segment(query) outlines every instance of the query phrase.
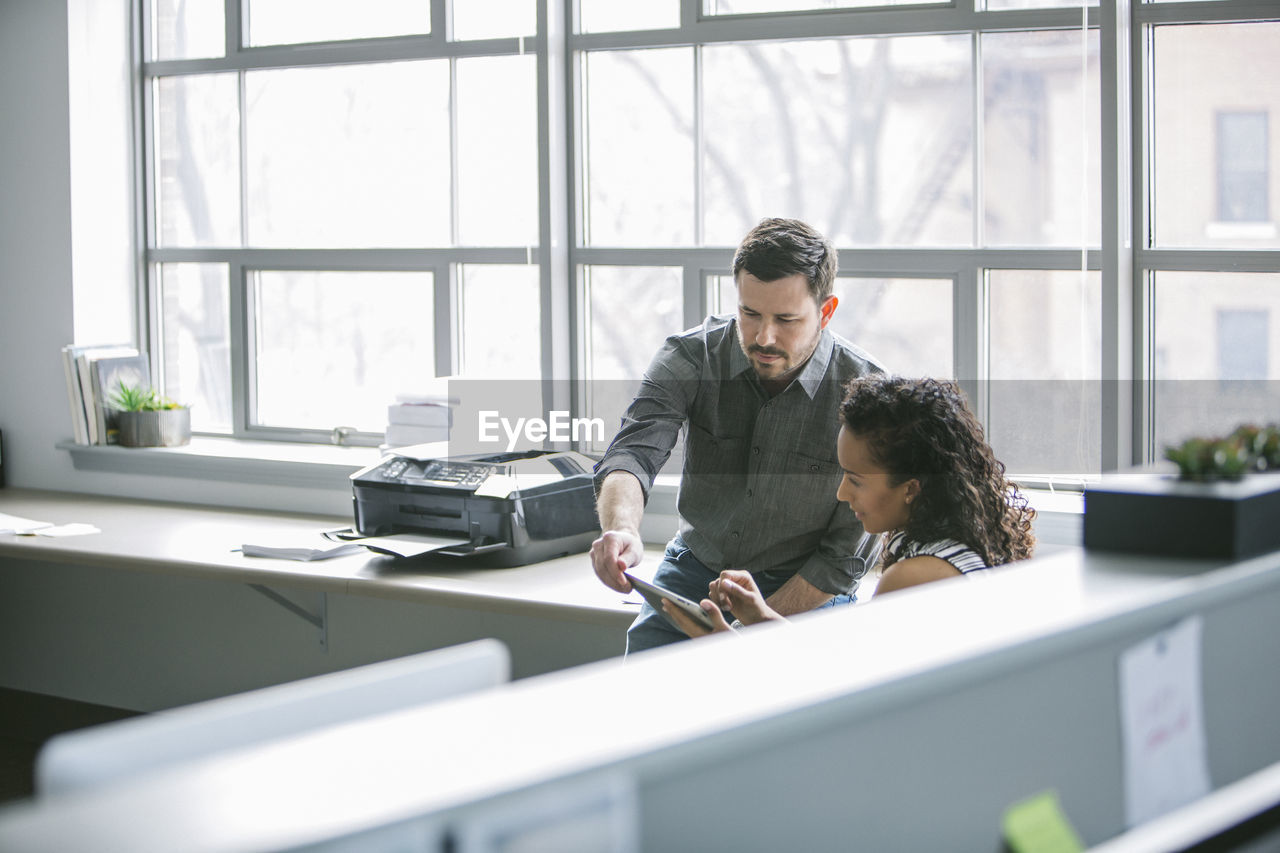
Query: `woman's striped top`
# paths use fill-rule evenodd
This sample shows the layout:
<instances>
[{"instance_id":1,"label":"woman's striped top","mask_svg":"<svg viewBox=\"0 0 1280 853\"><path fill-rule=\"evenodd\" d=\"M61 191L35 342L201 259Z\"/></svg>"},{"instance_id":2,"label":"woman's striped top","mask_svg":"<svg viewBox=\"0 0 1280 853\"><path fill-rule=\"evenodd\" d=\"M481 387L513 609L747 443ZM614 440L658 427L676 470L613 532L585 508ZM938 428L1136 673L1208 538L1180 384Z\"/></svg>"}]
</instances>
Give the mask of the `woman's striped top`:
<instances>
[{"instance_id":1,"label":"woman's striped top","mask_svg":"<svg viewBox=\"0 0 1280 853\"><path fill-rule=\"evenodd\" d=\"M966 545L952 539L945 539L930 543L905 542L905 531L898 531L892 535L886 546L889 552L896 554L898 561L919 556L935 556L949 563L964 575L984 572L989 569L981 555Z\"/></svg>"}]
</instances>

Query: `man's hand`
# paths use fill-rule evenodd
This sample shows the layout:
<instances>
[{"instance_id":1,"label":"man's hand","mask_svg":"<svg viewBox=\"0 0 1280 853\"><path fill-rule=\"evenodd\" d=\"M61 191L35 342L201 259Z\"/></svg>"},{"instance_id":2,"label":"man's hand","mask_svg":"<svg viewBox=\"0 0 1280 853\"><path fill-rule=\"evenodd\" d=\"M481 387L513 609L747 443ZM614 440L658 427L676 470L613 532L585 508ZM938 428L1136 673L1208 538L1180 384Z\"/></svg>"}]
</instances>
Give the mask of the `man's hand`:
<instances>
[{"instance_id":1,"label":"man's hand","mask_svg":"<svg viewBox=\"0 0 1280 853\"><path fill-rule=\"evenodd\" d=\"M783 616L771 608L766 602L749 572L738 570L726 570L721 572L720 576L709 584L709 593L711 601L732 612L736 619L745 625L754 624L765 621L782 620Z\"/></svg>"},{"instance_id":2,"label":"man's hand","mask_svg":"<svg viewBox=\"0 0 1280 853\"><path fill-rule=\"evenodd\" d=\"M639 563L643 555L643 544L638 533L644 509L644 494L639 480L630 472L618 470L608 474L601 486L596 508L601 524L602 536L594 541L590 550L591 561L597 577L609 588L624 594L631 591L631 585L622 574L626 569Z\"/></svg>"},{"instance_id":3,"label":"man's hand","mask_svg":"<svg viewBox=\"0 0 1280 853\"><path fill-rule=\"evenodd\" d=\"M712 620L714 624L713 629L708 629L695 621L689 616L669 601L663 600L662 605L664 614L670 619L685 633L692 639L714 633L727 632L732 630L720 610L709 599L703 599L699 604Z\"/></svg>"},{"instance_id":4,"label":"man's hand","mask_svg":"<svg viewBox=\"0 0 1280 853\"><path fill-rule=\"evenodd\" d=\"M608 587L620 593L627 593L631 591L631 585L623 574L625 570L639 563L643 555L643 544L639 536L634 532L625 530L607 530L591 544L590 555L594 571L599 579Z\"/></svg>"}]
</instances>

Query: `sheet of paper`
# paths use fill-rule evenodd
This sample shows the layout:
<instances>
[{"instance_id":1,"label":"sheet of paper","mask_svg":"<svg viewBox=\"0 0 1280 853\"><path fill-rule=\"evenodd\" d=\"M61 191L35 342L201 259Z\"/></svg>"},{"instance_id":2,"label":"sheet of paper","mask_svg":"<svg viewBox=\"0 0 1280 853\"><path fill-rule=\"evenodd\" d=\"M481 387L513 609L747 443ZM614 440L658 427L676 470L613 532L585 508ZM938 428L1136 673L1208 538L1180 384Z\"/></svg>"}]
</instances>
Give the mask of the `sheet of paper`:
<instances>
[{"instance_id":1,"label":"sheet of paper","mask_svg":"<svg viewBox=\"0 0 1280 853\"><path fill-rule=\"evenodd\" d=\"M1003 817L1003 829L1004 837L1012 853L1079 853L1084 849L1081 841L1062 811L1056 793L1052 791L1045 791L1009 808Z\"/></svg>"},{"instance_id":2,"label":"sheet of paper","mask_svg":"<svg viewBox=\"0 0 1280 853\"><path fill-rule=\"evenodd\" d=\"M39 529L53 527L52 523L34 520L7 514L0 513L0 534L25 534L32 533Z\"/></svg>"},{"instance_id":3,"label":"sheet of paper","mask_svg":"<svg viewBox=\"0 0 1280 853\"><path fill-rule=\"evenodd\" d=\"M387 536L361 538L354 541L375 551L401 557L413 557L439 550L467 544L469 540L465 538L440 537L423 534L395 534Z\"/></svg>"},{"instance_id":4,"label":"sheet of paper","mask_svg":"<svg viewBox=\"0 0 1280 853\"><path fill-rule=\"evenodd\" d=\"M1126 823L1130 828L1202 797L1210 792L1203 710L1201 660L1202 618L1192 615L1173 627L1127 649L1118 661L1123 749Z\"/></svg>"},{"instance_id":5,"label":"sheet of paper","mask_svg":"<svg viewBox=\"0 0 1280 853\"><path fill-rule=\"evenodd\" d=\"M35 535L47 537L65 537L101 533L100 529L93 525L85 523L70 523L61 525L44 527L34 531Z\"/></svg>"}]
</instances>

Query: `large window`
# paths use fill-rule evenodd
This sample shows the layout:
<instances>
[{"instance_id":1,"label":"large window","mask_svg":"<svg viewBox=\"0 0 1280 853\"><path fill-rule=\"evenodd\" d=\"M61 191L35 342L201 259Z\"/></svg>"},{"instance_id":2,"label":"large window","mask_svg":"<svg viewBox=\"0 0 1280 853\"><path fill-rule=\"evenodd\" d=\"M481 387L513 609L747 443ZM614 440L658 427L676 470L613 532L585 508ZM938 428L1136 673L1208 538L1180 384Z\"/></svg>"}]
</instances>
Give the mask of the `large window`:
<instances>
[{"instance_id":1,"label":"large window","mask_svg":"<svg viewBox=\"0 0 1280 853\"><path fill-rule=\"evenodd\" d=\"M545 385L543 397L612 425L663 337L737 305L729 270L734 245L763 216L807 219L839 246L841 269L834 329L903 374L952 376L963 383L999 454L1016 474L1066 483L1160 456L1161 444L1277 411L1280 250L1272 202L1280 188L1274 114L1280 111L1280 25L1248 1L1134 3L1129 40L1100 7L1048 0L989 0L953 5L819 0L377 0L348 15L343 4L274 0L150 0L145 6L144 114L151 344L169 393L194 401L197 430L234 436L324 441L340 426L365 443L378 443L387 401L441 374Z\"/></svg>"},{"instance_id":2,"label":"large window","mask_svg":"<svg viewBox=\"0 0 1280 853\"><path fill-rule=\"evenodd\" d=\"M443 374L541 376L541 278L534 249L539 239L537 56L524 45L537 31L534 2L454 2L447 27L425 0L370 0L353 16L349 4L292 0L156 0L145 9L144 94L152 339L167 394L193 403L193 427L203 433L324 442L338 429L361 444L380 441L389 402Z\"/></svg>"}]
</instances>

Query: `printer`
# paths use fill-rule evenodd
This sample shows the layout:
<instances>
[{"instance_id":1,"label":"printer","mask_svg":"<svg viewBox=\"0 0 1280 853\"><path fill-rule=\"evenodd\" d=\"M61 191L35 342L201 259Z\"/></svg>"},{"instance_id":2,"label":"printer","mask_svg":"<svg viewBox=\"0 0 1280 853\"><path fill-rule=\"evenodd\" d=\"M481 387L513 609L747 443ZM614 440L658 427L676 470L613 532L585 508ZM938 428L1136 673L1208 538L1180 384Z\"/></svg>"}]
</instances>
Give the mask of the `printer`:
<instances>
[{"instance_id":1,"label":"printer","mask_svg":"<svg viewBox=\"0 0 1280 853\"><path fill-rule=\"evenodd\" d=\"M431 553L464 559L469 564L499 567L517 566L588 550L600 530L595 512L592 478L593 459L577 452L549 451L524 451L423 459L409 454L414 448L405 448L352 475L356 531L363 536L384 536L409 533L452 538L457 541Z\"/></svg>"}]
</instances>

